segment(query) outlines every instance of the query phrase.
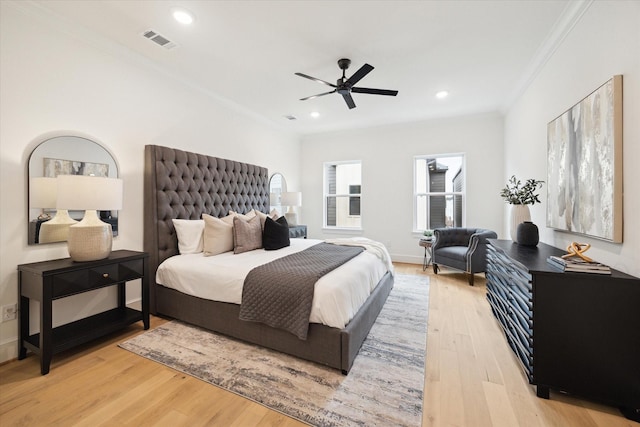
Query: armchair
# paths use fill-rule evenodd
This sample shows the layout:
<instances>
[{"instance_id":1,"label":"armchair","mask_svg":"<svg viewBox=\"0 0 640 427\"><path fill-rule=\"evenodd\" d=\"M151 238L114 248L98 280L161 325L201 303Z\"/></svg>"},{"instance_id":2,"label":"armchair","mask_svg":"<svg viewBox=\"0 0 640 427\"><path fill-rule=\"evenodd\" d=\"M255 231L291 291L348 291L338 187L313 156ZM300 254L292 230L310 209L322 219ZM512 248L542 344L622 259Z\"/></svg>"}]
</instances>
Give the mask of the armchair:
<instances>
[{"instance_id":1,"label":"armchair","mask_svg":"<svg viewBox=\"0 0 640 427\"><path fill-rule=\"evenodd\" d=\"M486 268L486 249L487 239L493 238L497 238L497 234L490 230L475 228L463 228L456 227L452 228L440 228L434 230L434 241L432 247L432 260L434 273L437 274L441 265L464 271L467 273L469 285L473 286L474 282L474 274L480 272L484 272Z\"/></svg>"}]
</instances>

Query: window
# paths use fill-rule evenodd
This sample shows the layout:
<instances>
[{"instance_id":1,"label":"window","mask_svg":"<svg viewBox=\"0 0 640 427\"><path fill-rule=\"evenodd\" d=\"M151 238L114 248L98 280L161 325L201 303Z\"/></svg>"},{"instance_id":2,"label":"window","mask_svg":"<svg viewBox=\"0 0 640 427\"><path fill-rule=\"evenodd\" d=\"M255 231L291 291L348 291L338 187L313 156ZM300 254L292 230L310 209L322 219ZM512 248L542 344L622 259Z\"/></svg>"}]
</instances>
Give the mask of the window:
<instances>
[{"instance_id":1,"label":"window","mask_svg":"<svg viewBox=\"0 0 640 427\"><path fill-rule=\"evenodd\" d=\"M361 228L361 161L349 161L347 162L335 162L325 163L324 168L324 199L325 203L324 210L324 227L347 228Z\"/></svg>"},{"instance_id":2,"label":"window","mask_svg":"<svg viewBox=\"0 0 640 427\"><path fill-rule=\"evenodd\" d=\"M418 231L446 227L463 227L465 200L465 184L464 155L460 154L446 154L434 156L418 156L414 158L414 229Z\"/></svg>"}]
</instances>

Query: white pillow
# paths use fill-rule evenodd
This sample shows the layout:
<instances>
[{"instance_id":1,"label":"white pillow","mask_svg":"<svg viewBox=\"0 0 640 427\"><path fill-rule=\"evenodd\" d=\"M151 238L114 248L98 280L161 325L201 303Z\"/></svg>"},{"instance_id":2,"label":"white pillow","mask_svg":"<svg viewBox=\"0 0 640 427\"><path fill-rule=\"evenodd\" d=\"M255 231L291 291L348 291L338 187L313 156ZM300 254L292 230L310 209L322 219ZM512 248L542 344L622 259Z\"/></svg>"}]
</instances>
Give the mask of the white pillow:
<instances>
[{"instance_id":1,"label":"white pillow","mask_svg":"<svg viewBox=\"0 0 640 427\"><path fill-rule=\"evenodd\" d=\"M171 219L173 223L178 239L178 247L180 254L194 254L203 252L203 237L205 225L204 220Z\"/></svg>"},{"instance_id":2,"label":"white pillow","mask_svg":"<svg viewBox=\"0 0 640 427\"><path fill-rule=\"evenodd\" d=\"M276 210L272 210L270 214L266 214L254 209L249 213L253 212L253 216L257 216L260 218L261 228L263 230L264 230L266 219L267 217L271 217L274 221L278 218L278 214Z\"/></svg>"},{"instance_id":3,"label":"white pillow","mask_svg":"<svg viewBox=\"0 0 640 427\"><path fill-rule=\"evenodd\" d=\"M210 256L234 250L233 229L233 217L236 215L229 215L221 219L211 216L207 214L203 214L204 226L203 251L205 256Z\"/></svg>"}]
</instances>

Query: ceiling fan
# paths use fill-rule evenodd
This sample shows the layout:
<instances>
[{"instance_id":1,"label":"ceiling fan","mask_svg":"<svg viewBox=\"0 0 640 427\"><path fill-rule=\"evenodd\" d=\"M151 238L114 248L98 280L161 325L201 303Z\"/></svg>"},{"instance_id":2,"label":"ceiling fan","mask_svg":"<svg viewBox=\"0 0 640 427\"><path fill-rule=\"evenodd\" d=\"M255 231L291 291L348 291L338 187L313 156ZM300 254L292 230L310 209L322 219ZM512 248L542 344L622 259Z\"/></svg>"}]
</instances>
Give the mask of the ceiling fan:
<instances>
[{"instance_id":1,"label":"ceiling fan","mask_svg":"<svg viewBox=\"0 0 640 427\"><path fill-rule=\"evenodd\" d=\"M374 89L370 88L355 87L354 85L375 68L366 63L351 76L350 78L346 79L345 72L351 63L350 59L343 58L338 61L338 65L342 72L342 77L337 80L336 85L329 82L300 73L294 73L297 75L329 86L335 88L334 90L300 99L302 101L311 99L337 92L341 95L350 109L357 107L350 93L361 93L379 95L396 96L398 92L397 90Z\"/></svg>"}]
</instances>

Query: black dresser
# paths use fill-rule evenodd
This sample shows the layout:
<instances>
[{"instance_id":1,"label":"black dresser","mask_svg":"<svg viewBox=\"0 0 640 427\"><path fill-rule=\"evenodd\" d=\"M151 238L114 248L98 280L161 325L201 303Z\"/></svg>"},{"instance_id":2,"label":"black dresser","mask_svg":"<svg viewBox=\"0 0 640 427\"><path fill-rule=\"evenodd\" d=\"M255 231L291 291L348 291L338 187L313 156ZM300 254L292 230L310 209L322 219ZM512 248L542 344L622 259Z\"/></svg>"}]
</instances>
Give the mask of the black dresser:
<instances>
[{"instance_id":1,"label":"black dresser","mask_svg":"<svg viewBox=\"0 0 640 427\"><path fill-rule=\"evenodd\" d=\"M586 273L566 273L548 264L547 257L551 255L560 256L567 252L542 243L535 247L520 246L509 240L489 239L487 258L487 297L493 312L504 332L509 345L518 358L530 383L536 386L538 397L548 398L550 389L568 393L620 407L625 416L635 419L639 415L640 403L640 279L615 270L609 275Z\"/></svg>"}]
</instances>

